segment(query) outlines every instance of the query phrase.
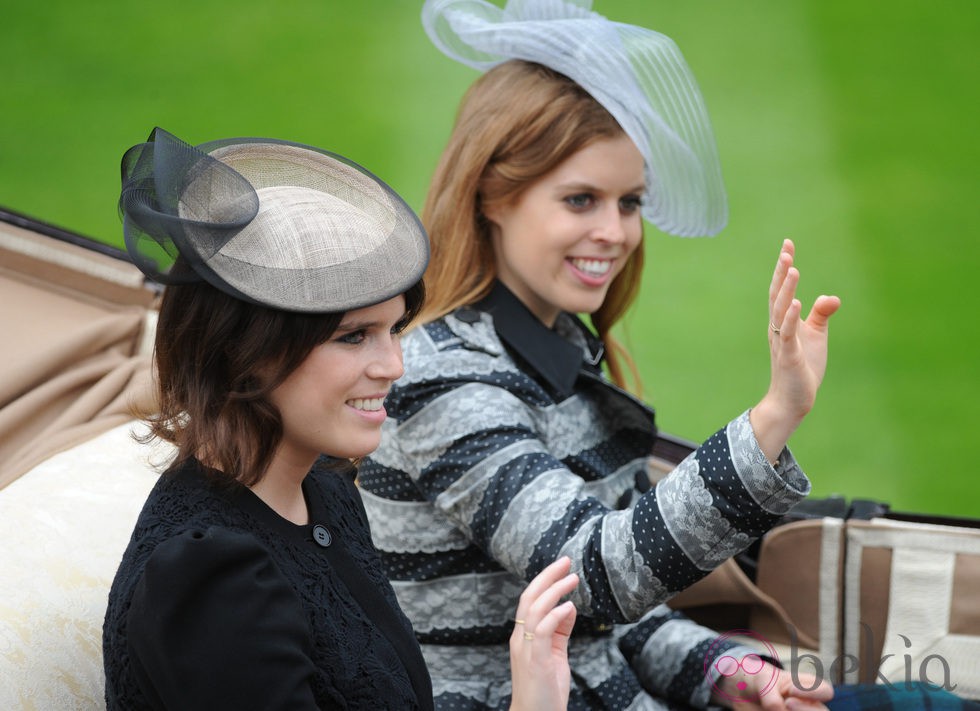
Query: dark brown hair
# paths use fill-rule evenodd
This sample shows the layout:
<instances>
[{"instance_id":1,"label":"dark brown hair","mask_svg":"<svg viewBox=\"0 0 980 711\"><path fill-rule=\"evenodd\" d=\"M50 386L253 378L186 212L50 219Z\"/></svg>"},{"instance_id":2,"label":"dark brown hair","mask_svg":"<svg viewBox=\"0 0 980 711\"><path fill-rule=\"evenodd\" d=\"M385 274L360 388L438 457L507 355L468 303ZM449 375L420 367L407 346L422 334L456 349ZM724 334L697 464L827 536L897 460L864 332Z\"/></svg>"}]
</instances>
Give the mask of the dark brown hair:
<instances>
[{"instance_id":1,"label":"dark brown hair","mask_svg":"<svg viewBox=\"0 0 980 711\"><path fill-rule=\"evenodd\" d=\"M156 334L155 352L158 401L156 413L139 413L150 424L150 434L177 446L176 465L195 457L223 476L251 486L259 481L268 467L283 435L280 411L269 401L269 394L293 372L318 345L328 340L341 322L345 313L308 314L283 311L237 300L203 281L198 283L168 287L163 294ZM425 298L421 281L405 292L406 323L417 315Z\"/></svg>"},{"instance_id":2,"label":"dark brown hair","mask_svg":"<svg viewBox=\"0 0 980 711\"><path fill-rule=\"evenodd\" d=\"M430 321L487 295L497 275L488 222L483 211L486 206L513 204L528 187L584 147L600 139L619 137L625 133L612 115L579 85L565 76L535 63L513 60L493 68L472 84L461 104L455 127L432 179L422 215L431 243L431 258L425 277L427 300L420 319ZM612 337L611 330L636 298L643 264L642 244L630 257L620 274L613 280L603 304L590 318L607 347L610 375L618 385L625 387L624 363L639 386L638 374L626 350Z\"/></svg>"}]
</instances>

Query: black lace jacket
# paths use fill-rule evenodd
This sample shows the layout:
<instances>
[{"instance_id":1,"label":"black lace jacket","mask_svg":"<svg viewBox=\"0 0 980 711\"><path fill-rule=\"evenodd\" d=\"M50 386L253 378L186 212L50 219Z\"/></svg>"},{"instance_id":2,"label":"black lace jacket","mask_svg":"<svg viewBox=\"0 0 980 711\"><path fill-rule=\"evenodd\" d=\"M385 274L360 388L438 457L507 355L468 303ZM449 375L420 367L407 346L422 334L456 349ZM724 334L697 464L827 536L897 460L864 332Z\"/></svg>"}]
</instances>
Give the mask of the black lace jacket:
<instances>
[{"instance_id":1,"label":"black lace jacket","mask_svg":"<svg viewBox=\"0 0 980 711\"><path fill-rule=\"evenodd\" d=\"M302 485L312 517L309 525L299 527L278 516L244 486L217 488L196 461L162 475L143 508L110 592L103 636L107 709L390 709L427 709L432 707L431 684L413 634L380 567L350 468L340 472L323 460L311 472Z\"/></svg>"}]
</instances>

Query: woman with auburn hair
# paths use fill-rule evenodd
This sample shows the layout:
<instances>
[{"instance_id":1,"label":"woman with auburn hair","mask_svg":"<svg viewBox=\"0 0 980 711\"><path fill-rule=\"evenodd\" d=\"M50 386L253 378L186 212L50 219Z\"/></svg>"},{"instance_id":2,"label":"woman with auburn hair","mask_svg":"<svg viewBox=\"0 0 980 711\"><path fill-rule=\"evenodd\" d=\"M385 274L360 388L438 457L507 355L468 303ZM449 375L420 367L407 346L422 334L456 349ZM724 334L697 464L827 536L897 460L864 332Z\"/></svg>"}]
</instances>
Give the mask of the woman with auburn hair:
<instances>
[{"instance_id":1,"label":"woman with auburn hair","mask_svg":"<svg viewBox=\"0 0 980 711\"><path fill-rule=\"evenodd\" d=\"M425 276L428 298L420 320L429 322L465 305L475 303L488 294L496 278L495 258L485 211L515 200L526 188L582 148L596 140L623 136L623 130L612 116L579 85L540 64L514 61L502 64L478 79L464 97L454 130L434 174L422 214L430 232L441 237L432 241L433 258ZM633 370L628 355L613 339L610 328L622 317L637 295L643 263L643 250L634 250L608 289L603 303L590 317L598 335L610 350L605 360L614 382L624 387L623 361Z\"/></svg>"},{"instance_id":2,"label":"woman with auburn hair","mask_svg":"<svg viewBox=\"0 0 980 711\"><path fill-rule=\"evenodd\" d=\"M357 490L353 463L376 447L385 413L383 398L403 371L399 334L422 306L424 289L420 280L428 258L427 236L413 213L395 192L367 171L337 155L295 143L253 138L216 141L194 147L157 128L147 142L133 147L123 158L122 212L127 246L135 262L151 277L166 284L154 343L159 409L146 414L152 437L171 443L176 453L143 507L110 591L103 633L107 709L432 709L432 685L417 643L380 566ZM515 710L564 709L569 688L566 646L575 617L574 605L558 601L577 584L566 557L548 566L523 592L511 638ZM177 261L170 270L157 267L158 246Z\"/></svg>"},{"instance_id":3,"label":"woman with auburn hair","mask_svg":"<svg viewBox=\"0 0 980 711\"><path fill-rule=\"evenodd\" d=\"M810 410L825 370L828 320L840 306L837 297L819 297L805 321L795 293L799 278L792 241L782 243L769 291L768 334L772 366L771 383L763 399L711 437L653 489L646 465L656 437L653 411L625 390L632 363L609 332L636 298L642 266L643 217L674 235L712 234L723 228L727 209L711 130L696 85L674 44L658 33L608 21L574 1L513 0L502 10L480 0L428 0L422 20L437 46L452 57L486 71L465 94L451 137L434 175L423 212L432 250L422 324L404 338L406 375L390 390L381 446L363 462L359 478L374 540L402 607L413 623L432 677L437 709L497 709L508 703L506 651L520 587L556 555L568 555L581 581L572 596L579 614L569 652L572 680L570 709L700 708L739 701L818 708L833 695L829 684L811 678L809 691L792 687L789 674L766 662L764 675L718 667L720 661L754 654L660 604L748 546L810 491L810 483L786 447L787 439Z\"/></svg>"},{"instance_id":4,"label":"woman with auburn hair","mask_svg":"<svg viewBox=\"0 0 980 711\"><path fill-rule=\"evenodd\" d=\"M646 466L656 438L653 411L626 390L634 364L610 332L636 298L643 267L643 217L674 235L713 234L725 225L727 208L711 130L694 80L670 39L641 28L613 23L575 3L552 0L514 0L502 11L478 0L429 0L422 21L437 46L453 57L487 71L468 89L422 210L432 249L420 326L405 337L405 376L391 388L381 445L361 466L360 483L374 538L401 605L412 622L432 674L437 708L496 709L507 704L506 645L520 587L556 555L568 555L581 581L572 596L579 614L569 655L573 682L570 707L578 709L681 708L771 697L819 709L833 695L829 684L812 679L811 690L795 689L774 665L772 692L766 675L723 674L714 661L754 653L701 628L661 603L749 545L810 491L810 484L785 444L812 406L826 366L828 321L841 304L837 297L820 296L805 321L795 294L799 279L792 241L783 242L769 289L768 320L772 378L765 397L710 438L653 489Z\"/></svg>"},{"instance_id":5,"label":"woman with auburn hair","mask_svg":"<svg viewBox=\"0 0 980 711\"><path fill-rule=\"evenodd\" d=\"M390 392L381 446L361 466L360 482L376 545L403 609L412 621L433 678L436 706L445 709L502 708L508 700L506 648L519 588L557 555L568 555L581 581L572 596L580 612L569 651L573 685L568 706L575 709L685 709L712 704L746 709L963 709L968 704L934 687L831 686L801 670L786 670L660 604L760 537L811 488L785 444L811 409L826 366L828 321L841 305L837 297L819 296L803 321L793 242L783 241L769 289L768 335L772 377L763 399L709 438L653 489L646 465L657 435L652 410L625 390L633 364L610 332L635 299L643 266L643 217L667 233L686 236L715 234L726 224L727 207L711 128L696 84L674 43L661 34L604 19L581 0L510 0L502 10L482 0L427 0L422 21L435 44L451 57L485 71L464 96L451 137L434 175L423 214L432 247L421 326L404 338L406 373Z\"/></svg>"}]
</instances>

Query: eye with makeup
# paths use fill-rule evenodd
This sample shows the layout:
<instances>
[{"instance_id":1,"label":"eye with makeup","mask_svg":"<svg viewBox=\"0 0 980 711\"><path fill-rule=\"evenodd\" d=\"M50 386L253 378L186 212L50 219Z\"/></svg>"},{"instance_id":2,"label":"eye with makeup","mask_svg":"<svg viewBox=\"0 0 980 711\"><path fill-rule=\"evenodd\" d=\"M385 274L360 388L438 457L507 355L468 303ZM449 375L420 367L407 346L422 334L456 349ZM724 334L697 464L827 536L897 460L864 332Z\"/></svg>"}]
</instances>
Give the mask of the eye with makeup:
<instances>
[{"instance_id":1,"label":"eye with makeup","mask_svg":"<svg viewBox=\"0 0 980 711\"><path fill-rule=\"evenodd\" d=\"M349 345L357 345L363 342L367 336L367 329L359 328L339 336L334 339L336 342Z\"/></svg>"},{"instance_id":2,"label":"eye with makeup","mask_svg":"<svg viewBox=\"0 0 980 711\"><path fill-rule=\"evenodd\" d=\"M358 327L343 333L334 339L336 342L348 345L358 345L364 342L368 337L372 329L381 329L380 325L376 326L368 326ZM400 336L407 327L409 322L407 314L389 329L390 334L396 336Z\"/></svg>"},{"instance_id":3,"label":"eye with makeup","mask_svg":"<svg viewBox=\"0 0 980 711\"><path fill-rule=\"evenodd\" d=\"M620 210L625 214L632 214L638 212L641 208L643 204L641 196L637 195L631 195L623 197L619 200Z\"/></svg>"},{"instance_id":4,"label":"eye with makeup","mask_svg":"<svg viewBox=\"0 0 980 711\"><path fill-rule=\"evenodd\" d=\"M563 200L569 207L576 211L585 211L595 206L597 199L594 194L586 192L566 196ZM623 197L618 200L620 211L624 214L633 214L639 211L642 206L642 199L640 195L636 194L631 194Z\"/></svg>"},{"instance_id":5,"label":"eye with makeup","mask_svg":"<svg viewBox=\"0 0 980 711\"><path fill-rule=\"evenodd\" d=\"M585 192L566 196L563 200L568 206L577 211L583 211L593 206L595 202L595 198L593 194Z\"/></svg>"}]
</instances>

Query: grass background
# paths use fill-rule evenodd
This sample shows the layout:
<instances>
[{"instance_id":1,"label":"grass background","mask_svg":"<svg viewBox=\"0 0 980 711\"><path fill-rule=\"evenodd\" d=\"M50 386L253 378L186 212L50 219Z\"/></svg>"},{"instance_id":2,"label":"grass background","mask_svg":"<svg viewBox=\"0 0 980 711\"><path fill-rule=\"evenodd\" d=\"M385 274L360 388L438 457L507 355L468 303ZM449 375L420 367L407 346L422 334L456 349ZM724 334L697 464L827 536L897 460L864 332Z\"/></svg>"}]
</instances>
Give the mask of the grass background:
<instances>
[{"instance_id":1,"label":"grass background","mask_svg":"<svg viewBox=\"0 0 980 711\"><path fill-rule=\"evenodd\" d=\"M817 407L791 441L818 494L881 499L901 509L980 517L980 476L974 455L980 343L977 326L980 216L977 200L980 7L973 0L866 2L847 0L672 0L595 0L595 9L611 18L654 28L675 38L698 77L715 126L730 198L731 225L716 239L680 240L647 228L648 263L640 301L623 326L663 430L700 440L759 399L768 383L765 293L782 237L796 240L805 309L819 293L837 293L845 304L832 323L831 361ZM242 135L281 137L329 148L372 168L418 208L462 94L476 73L445 58L429 44L418 22L420 2L404 0L235 0L177 0L168 4L53 1L5 5L0 59L0 204L117 245L122 236L115 208L119 157L158 124L191 143Z\"/></svg>"}]
</instances>

